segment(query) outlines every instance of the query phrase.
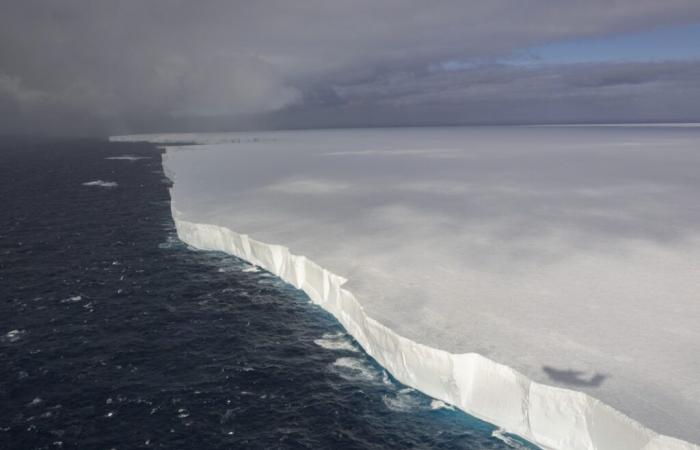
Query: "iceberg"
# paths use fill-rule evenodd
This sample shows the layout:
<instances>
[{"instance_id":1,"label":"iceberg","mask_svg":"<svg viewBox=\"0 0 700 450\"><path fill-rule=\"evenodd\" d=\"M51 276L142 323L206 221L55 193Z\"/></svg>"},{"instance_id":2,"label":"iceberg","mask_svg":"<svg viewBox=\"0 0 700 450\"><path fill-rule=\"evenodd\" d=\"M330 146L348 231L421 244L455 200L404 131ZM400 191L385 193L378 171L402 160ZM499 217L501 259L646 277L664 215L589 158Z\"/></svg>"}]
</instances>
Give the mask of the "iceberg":
<instances>
[{"instance_id":1,"label":"iceberg","mask_svg":"<svg viewBox=\"0 0 700 450\"><path fill-rule=\"evenodd\" d=\"M227 252L270 272L307 293L310 299L334 315L361 347L400 382L548 449L699 449L700 433L700 229L698 127L576 127L506 127L282 132L114 137L118 141L144 140L165 146L164 169L172 181L172 210L179 238L194 248Z\"/></svg>"}]
</instances>

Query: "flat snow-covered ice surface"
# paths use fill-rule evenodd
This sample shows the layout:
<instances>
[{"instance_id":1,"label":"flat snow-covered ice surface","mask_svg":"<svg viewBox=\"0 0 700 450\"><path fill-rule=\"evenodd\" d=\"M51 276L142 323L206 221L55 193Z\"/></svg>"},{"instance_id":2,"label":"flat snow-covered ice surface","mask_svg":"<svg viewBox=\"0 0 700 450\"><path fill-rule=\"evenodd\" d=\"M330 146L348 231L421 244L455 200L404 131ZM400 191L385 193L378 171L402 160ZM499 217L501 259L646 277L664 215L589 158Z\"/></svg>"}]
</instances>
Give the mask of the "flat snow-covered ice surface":
<instances>
[{"instance_id":1,"label":"flat snow-covered ice surface","mask_svg":"<svg viewBox=\"0 0 700 450\"><path fill-rule=\"evenodd\" d=\"M336 130L223 134L135 136L123 138L164 143L193 142L201 145L168 148L165 165L174 176L173 205L182 220L224 226L263 242L287 246L293 254L302 255L349 281L343 287L352 292L372 317L410 340L454 353L475 352L513 368L537 382L585 392L660 433L700 444L700 127L585 127L508 127Z\"/></svg>"}]
</instances>

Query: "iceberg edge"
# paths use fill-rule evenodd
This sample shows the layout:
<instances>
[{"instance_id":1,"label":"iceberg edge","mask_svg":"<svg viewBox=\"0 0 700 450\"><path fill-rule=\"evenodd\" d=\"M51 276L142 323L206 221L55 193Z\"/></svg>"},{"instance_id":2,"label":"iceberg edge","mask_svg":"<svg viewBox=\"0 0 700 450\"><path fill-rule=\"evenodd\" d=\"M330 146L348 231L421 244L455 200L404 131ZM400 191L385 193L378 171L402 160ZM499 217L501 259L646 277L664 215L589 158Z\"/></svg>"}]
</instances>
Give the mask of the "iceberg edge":
<instances>
[{"instance_id":1,"label":"iceberg edge","mask_svg":"<svg viewBox=\"0 0 700 450\"><path fill-rule=\"evenodd\" d=\"M333 315L366 352L400 382L499 427L505 432L520 436L544 449L570 450L699 450L700 446L657 433L602 402L584 393L534 382L516 370L475 353L456 354L421 344L404 337L370 317L352 293L342 287L348 280L325 269L304 256L292 254L286 246L261 242L223 226L187 221L177 210L171 188L171 209L179 240L199 250L223 251L260 267L306 293L312 301ZM163 171L174 185L177 177L167 166L167 153L163 153Z\"/></svg>"}]
</instances>

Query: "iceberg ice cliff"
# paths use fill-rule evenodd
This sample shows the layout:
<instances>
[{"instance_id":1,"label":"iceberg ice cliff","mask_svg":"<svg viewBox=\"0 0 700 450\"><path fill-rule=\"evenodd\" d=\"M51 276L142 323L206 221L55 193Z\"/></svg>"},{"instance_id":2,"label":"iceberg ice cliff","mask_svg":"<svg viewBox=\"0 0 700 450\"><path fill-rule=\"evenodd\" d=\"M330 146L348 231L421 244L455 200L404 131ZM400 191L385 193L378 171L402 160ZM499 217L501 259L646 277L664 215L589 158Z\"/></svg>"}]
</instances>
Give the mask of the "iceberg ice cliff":
<instances>
[{"instance_id":1,"label":"iceberg ice cliff","mask_svg":"<svg viewBox=\"0 0 700 450\"><path fill-rule=\"evenodd\" d=\"M121 137L162 143L187 142L200 145L167 148L163 165L173 181L172 206L179 237L194 248L225 251L266 269L307 293L312 300L334 315L370 356L403 383L544 447L555 449L696 449L700 438L700 289L700 212L697 207L700 130L693 128L638 127L515 128L329 131Z\"/></svg>"}]
</instances>

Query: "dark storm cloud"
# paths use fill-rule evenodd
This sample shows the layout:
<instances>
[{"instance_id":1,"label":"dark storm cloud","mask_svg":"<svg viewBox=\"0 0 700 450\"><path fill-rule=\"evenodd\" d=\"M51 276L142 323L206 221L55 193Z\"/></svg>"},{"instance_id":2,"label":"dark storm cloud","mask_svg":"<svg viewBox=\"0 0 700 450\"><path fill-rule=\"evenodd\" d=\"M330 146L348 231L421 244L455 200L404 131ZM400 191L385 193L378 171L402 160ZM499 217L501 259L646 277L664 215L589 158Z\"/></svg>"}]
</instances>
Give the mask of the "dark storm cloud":
<instances>
[{"instance_id":1,"label":"dark storm cloud","mask_svg":"<svg viewBox=\"0 0 700 450\"><path fill-rule=\"evenodd\" d=\"M579 123L693 121L700 120L700 61L691 62L604 63L543 66L488 65L456 71L438 71L392 72L358 83L334 86L333 94L306 96L303 103L260 118L252 126L266 124L278 127L307 127L427 125L488 124Z\"/></svg>"},{"instance_id":2,"label":"dark storm cloud","mask_svg":"<svg viewBox=\"0 0 700 450\"><path fill-rule=\"evenodd\" d=\"M681 118L698 113L690 105L699 100L695 64L584 65L531 68L489 65L457 71L428 70L446 61L503 57L520 48L566 38L609 35L700 20L700 3L694 0L592 0L576 2L553 2L545 0L440 1L393 0L381 1L205 1L163 0L139 1L54 1L20 0L4 2L0 25L0 132L44 131L105 133L194 128L229 128L239 126L306 126L457 123L462 122L551 121L563 116L583 118L613 111L624 120L643 120L650 113L642 108L660 98L662 89L669 89L663 108L673 99L680 101L676 112L666 111L659 116Z\"/></svg>"}]
</instances>

